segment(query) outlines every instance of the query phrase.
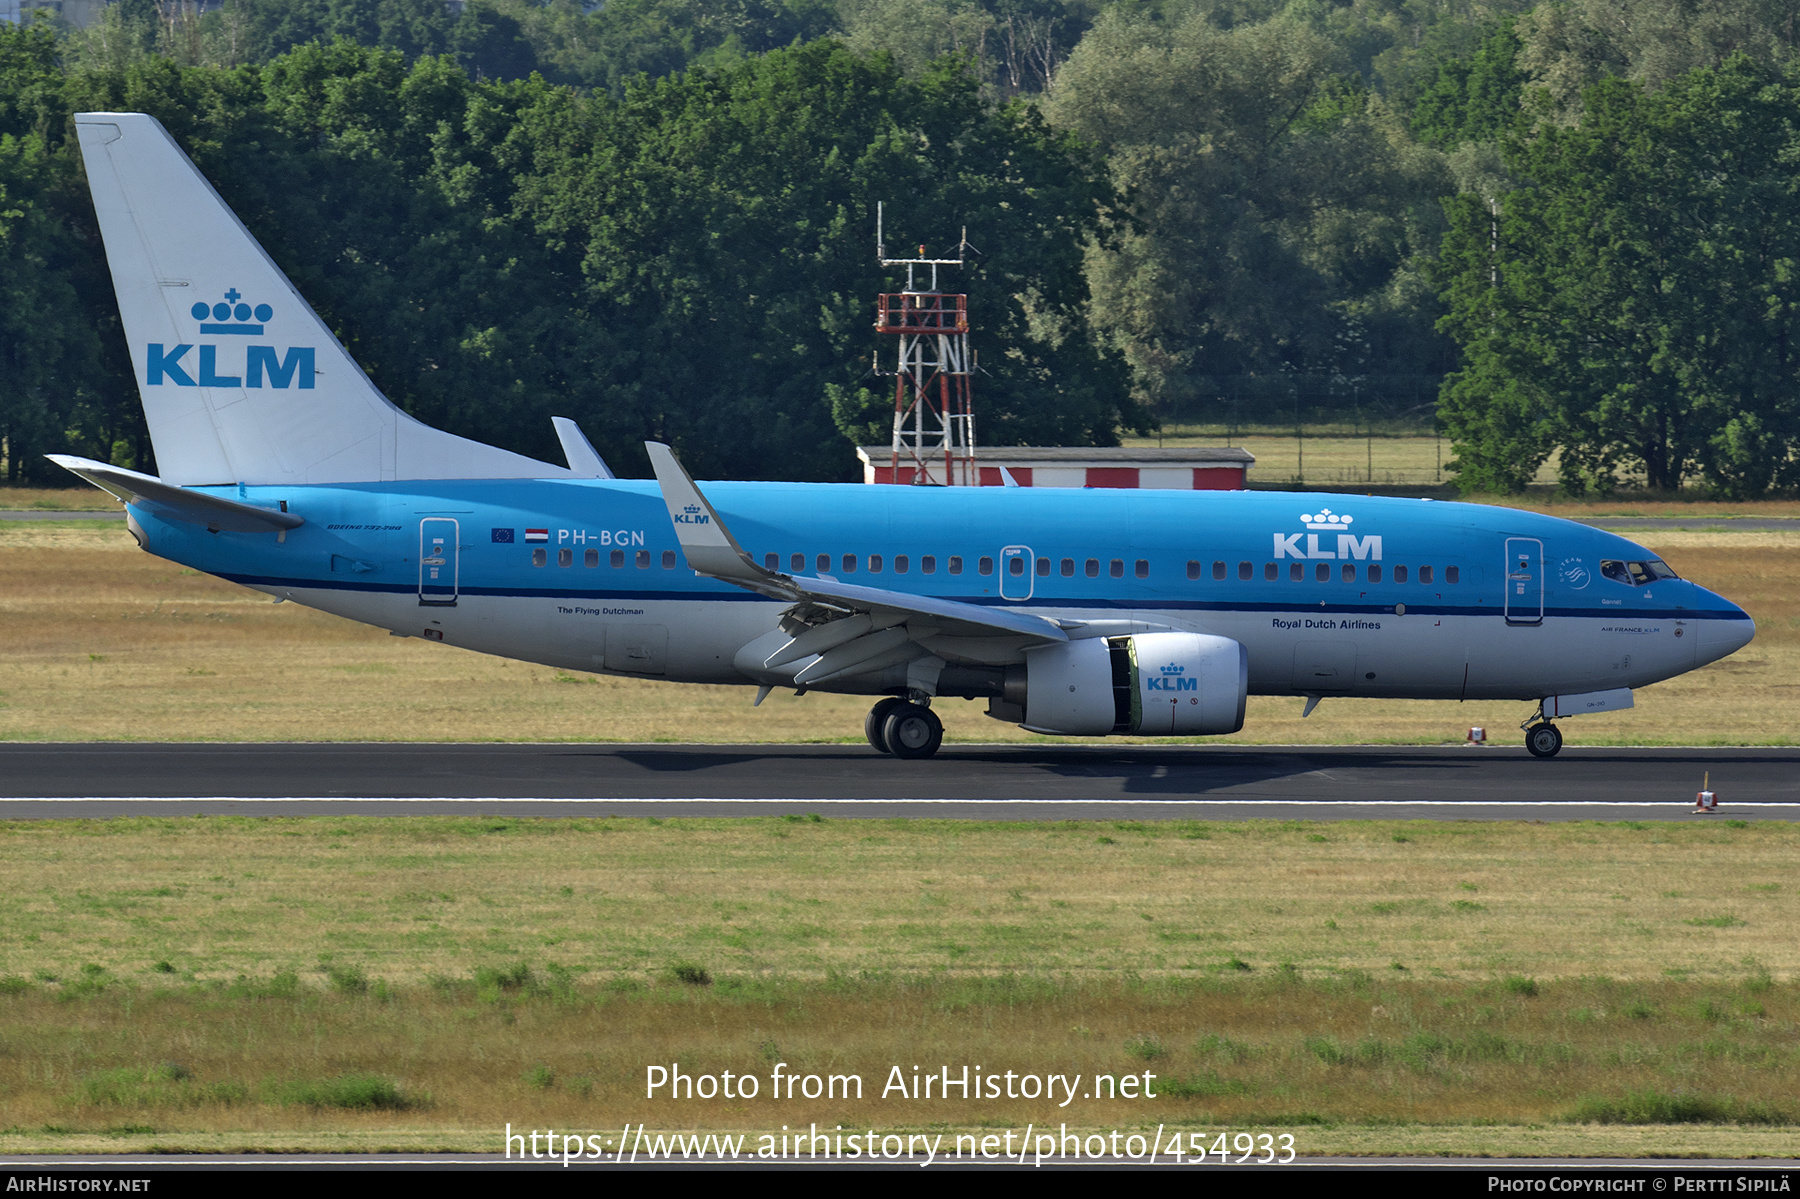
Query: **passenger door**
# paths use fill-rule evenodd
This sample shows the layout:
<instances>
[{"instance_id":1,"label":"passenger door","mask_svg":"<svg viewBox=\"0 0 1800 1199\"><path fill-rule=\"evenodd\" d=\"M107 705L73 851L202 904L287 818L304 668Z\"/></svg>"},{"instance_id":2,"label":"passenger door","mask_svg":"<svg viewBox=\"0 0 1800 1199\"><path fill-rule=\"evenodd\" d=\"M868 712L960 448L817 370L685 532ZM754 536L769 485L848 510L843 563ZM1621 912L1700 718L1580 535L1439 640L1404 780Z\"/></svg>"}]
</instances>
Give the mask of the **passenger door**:
<instances>
[{"instance_id":1,"label":"passenger door","mask_svg":"<svg viewBox=\"0 0 1800 1199\"><path fill-rule=\"evenodd\" d=\"M1001 552L1000 565L1000 593L1003 599L1017 602L1031 599L1034 588L1034 556L1030 547L1014 545L1005 547Z\"/></svg>"},{"instance_id":2,"label":"passenger door","mask_svg":"<svg viewBox=\"0 0 1800 1199\"><path fill-rule=\"evenodd\" d=\"M420 524L419 582L419 603L425 606L453 606L457 603L459 562L458 521L450 518L424 518Z\"/></svg>"},{"instance_id":3,"label":"passenger door","mask_svg":"<svg viewBox=\"0 0 1800 1199\"><path fill-rule=\"evenodd\" d=\"M1541 625L1544 613L1544 580L1543 543L1538 539L1513 537L1506 540L1505 598L1504 603L1505 620L1508 625Z\"/></svg>"}]
</instances>

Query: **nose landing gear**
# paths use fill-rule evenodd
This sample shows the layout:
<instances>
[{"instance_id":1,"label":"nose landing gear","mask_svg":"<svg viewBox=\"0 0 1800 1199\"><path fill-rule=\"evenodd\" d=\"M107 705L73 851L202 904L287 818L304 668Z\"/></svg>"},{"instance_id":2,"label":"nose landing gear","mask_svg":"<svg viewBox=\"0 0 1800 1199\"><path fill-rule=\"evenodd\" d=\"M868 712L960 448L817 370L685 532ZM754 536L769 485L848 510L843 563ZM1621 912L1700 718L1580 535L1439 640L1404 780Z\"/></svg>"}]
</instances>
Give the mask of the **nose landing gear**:
<instances>
[{"instance_id":1,"label":"nose landing gear","mask_svg":"<svg viewBox=\"0 0 1800 1199\"><path fill-rule=\"evenodd\" d=\"M880 752L904 759L928 759L937 752L943 738L943 725L929 707L891 696L876 703L865 719L865 734L871 746Z\"/></svg>"},{"instance_id":2,"label":"nose landing gear","mask_svg":"<svg viewBox=\"0 0 1800 1199\"><path fill-rule=\"evenodd\" d=\"M1525 743L1528 750L1535 758L1550 758L1556 756L1563 745L1563 737L1557 726L1545 719L1544 702L1540 701L1538 708L1521 726L1526 732Z\"/></svg>"}]
</instances>

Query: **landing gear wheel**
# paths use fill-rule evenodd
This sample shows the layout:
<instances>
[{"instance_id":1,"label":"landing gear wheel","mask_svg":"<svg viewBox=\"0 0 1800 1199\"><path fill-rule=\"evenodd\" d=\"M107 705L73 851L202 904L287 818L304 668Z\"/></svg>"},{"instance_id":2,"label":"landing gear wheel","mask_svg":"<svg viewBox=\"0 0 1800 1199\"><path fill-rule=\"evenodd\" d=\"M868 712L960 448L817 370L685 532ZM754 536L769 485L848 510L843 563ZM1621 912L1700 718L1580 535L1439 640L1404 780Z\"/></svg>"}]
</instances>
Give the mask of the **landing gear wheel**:
<instances>
[{"instance_id":1,"label":"landing gear wheel","mask_svg":"<svg viewBox=\"0 0 1800 1199\"><path fill-rule=\"evenodd\" d=\"M943 727L940 720L929 708L902 701L895 701L900 704L888 717L883 729L883 738L891 754L902 759L928 759L937 752L943 738Z\"/></svg>"},{"instance_id":2,"label":"landing gear wheel","mask_svg":"<svg viewBox=\"0 0 1800 1199\"><path fill-rule=\"evenodd\" d=\"M1534 725L1526 731L1525 746L1534 757L1549 758L1556 756L1563 744L1563 736L1555 725L1546 722Z\"/></svg>"},{"instance_id":3,"label":"landing gear wheel","mask_svg":"<svg viewBox=\"0 0 1800 1199\"><path fill-rule=\"evenodd\" d=\"M910 706L905 700L889 697L877 702L865 718L865 735L871 746L883 754L892 754L885 736L885 730L888 719L897 709Z\"/></svg>"}]
</instances>

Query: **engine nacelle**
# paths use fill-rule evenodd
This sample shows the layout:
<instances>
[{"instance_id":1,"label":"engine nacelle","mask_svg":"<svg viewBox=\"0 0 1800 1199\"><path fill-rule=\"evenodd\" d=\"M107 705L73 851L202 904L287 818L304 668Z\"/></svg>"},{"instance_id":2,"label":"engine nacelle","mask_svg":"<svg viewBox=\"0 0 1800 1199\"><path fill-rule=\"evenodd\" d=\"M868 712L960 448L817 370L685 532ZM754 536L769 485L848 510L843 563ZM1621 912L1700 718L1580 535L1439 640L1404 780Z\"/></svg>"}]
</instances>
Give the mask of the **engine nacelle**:
<instances>
[{"instance_id":1,"label":"engine nacelle","mask_svg":"<svg viewBox=\"0 0 1800 1199\"><path fill-rule=\"evenodd\" d=\"M1247 694L1248 654L1242 643L1220 636L1169 632L1071 641L1028 651L1024 727L1033 731L1070 735L1132 734L1150 736L1183 736L1233 733L1243 727Z\"/></svg>"}]
</instances>

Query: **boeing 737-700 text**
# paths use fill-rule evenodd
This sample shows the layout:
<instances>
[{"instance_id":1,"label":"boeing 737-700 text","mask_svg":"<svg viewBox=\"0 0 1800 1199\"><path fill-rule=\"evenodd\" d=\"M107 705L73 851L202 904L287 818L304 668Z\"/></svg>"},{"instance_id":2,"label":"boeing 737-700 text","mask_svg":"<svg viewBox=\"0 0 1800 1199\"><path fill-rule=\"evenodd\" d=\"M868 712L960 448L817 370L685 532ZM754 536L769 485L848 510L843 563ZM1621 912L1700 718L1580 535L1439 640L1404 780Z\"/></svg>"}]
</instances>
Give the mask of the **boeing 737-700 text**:
<instances>
[{"instance_id":1,"label":"boeing 737-700 text","mask_svg":"<svg viewBox=\"0 0 1800 1199\"><path fill-rule=\"evenodd\" d=\"M1307 494L693 482L668 446L649 444L655 481L616 480L571 420L556 421L569 466L555 466L429 428L398 410L376 388L157 121L141 113L87 113L76 124L161 477L63 455L55 460L126 502L131 532L148 552L276 596L407 635L559 668L677 681L821 690L878 696L865 727L874 748L904 758L934 754L943 736L934 698L986 698L989 714L1045 734L1191 736L1239 731L1248 694L1322 696L1539 700L1525 740L1534 755L1557 753L1557 718L1632 706L1632 690L1726 656L1752 639L1749 617L1627 540L1583 525L1511 509L1405 499Z\"/></svg>"}]
</instances>

